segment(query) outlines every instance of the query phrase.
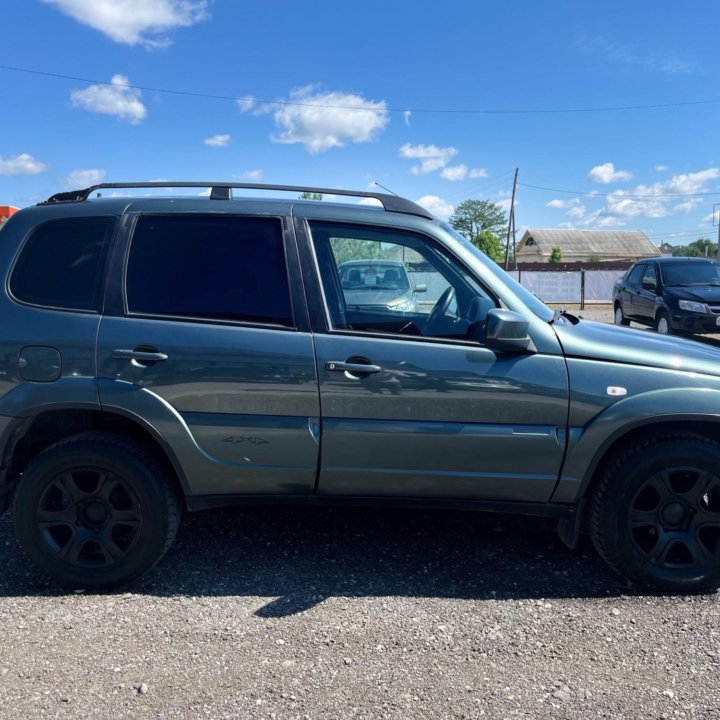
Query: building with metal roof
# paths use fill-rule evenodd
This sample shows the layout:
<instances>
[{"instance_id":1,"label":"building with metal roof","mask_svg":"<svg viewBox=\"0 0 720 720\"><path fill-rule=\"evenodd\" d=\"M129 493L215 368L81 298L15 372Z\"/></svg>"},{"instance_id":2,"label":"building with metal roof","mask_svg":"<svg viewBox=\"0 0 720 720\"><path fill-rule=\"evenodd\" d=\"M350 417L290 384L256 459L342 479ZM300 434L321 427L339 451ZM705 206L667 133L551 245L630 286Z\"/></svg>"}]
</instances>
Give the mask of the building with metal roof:
<instances>
[{"instance_id":1,"label":"building with metal roof","mask_svg":"<svg viewBox=\"0 0 720 720\"><path fill-rule=\"evenodd\" d=\"M653 244L647 235L640 231L595 231L564 228L556 229L538 229L530 228L524 234L516 252L517 262L548 262L554 247L560 248L563 262L589 261L591 257L602 261L615 260L636 260L640 258L661 256L660 248Z\"/></svg>"}]
</instances>

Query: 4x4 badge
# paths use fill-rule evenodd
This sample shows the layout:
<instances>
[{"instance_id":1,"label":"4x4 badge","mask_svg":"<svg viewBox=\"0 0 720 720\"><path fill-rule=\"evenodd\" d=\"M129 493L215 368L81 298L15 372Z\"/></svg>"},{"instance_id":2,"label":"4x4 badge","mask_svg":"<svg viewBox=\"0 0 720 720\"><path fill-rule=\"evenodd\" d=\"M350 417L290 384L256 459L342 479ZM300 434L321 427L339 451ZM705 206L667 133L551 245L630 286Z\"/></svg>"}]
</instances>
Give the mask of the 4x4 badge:
<instances>
[{"instance_id":1,"label":"4x4 badge","mask_svg":"<svg viewBox=\"0 0 720 720\"><path fill-rule=\"evenodd\" d=\"M233 444L240 444L247 443L255 445L268 444L269 441L261 438L255 437L233 436L229 436L222 441Z\"/></svg>"}]
</instances>

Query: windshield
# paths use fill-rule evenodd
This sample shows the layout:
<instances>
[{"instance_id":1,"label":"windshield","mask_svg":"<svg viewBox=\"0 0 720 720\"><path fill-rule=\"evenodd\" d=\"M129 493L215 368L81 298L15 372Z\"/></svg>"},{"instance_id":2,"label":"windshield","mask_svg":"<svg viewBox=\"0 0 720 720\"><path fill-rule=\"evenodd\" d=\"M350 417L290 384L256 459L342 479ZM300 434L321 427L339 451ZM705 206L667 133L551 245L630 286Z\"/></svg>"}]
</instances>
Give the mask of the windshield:
<instances>
[{"instance_id":1,"label":"windshield","mask_svg":"<svg viewBox=\"0 0 720 720\"><path fill-rule=\"evenodd\" d=\"M694 262L666 264L661 267L661 272L664 284L668 286L715 285L720 285L720 263L710 261L706 262Z\"/></svg>"},{"instance_id":2,"label":"windshield","mask_svg":"<svg viewBox=\"0 0 720 720\"><path fill-rule=\"evenodd\" d=\"M441 221L436 221L444 230L465 244L482 263L487 268L505 285L536 315L547 322L553 320L554 315L553 311L506 272L448 224Z\"/></svg>"}]
</instances>

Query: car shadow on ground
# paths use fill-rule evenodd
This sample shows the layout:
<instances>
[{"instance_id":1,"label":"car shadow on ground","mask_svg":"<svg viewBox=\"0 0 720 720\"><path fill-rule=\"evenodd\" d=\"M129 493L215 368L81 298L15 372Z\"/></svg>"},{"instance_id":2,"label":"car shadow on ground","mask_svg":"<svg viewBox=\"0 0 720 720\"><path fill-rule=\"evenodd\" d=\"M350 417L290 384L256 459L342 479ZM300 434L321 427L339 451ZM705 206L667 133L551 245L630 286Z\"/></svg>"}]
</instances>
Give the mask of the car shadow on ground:
<instances>
[{"instance_id":1,"label":"car shadow on ground","mask_svg":"<svg viewBox=\"0 0 720 720\"><path fill-rule=\"evenodd\" d=\"M302 612L330 597L390 596L451 598L480 600L615 596L634 592L598 558L587 540L575 551L568 550L556 536L554 522L538 518L455 511L416 511L391 509L253 507L187 514L169 553L154 570L126 591L157 596L255 596L276 598L255 613L262 617L280 617ZM0 597L70 594L39 574L26 560L13 537L11 521L6 517L0 521L0 547L4 548L4 571L0 580Z\"/></svg>"}]
</instances>

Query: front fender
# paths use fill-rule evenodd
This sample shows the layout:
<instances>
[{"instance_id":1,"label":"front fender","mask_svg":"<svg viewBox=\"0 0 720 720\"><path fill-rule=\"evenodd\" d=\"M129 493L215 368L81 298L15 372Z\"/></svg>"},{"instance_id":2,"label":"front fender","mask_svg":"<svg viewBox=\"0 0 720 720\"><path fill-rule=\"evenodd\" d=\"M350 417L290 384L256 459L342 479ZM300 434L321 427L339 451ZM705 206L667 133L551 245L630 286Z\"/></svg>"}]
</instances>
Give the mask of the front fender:
<instances>
[{"instance_id":1,"label":"front fender","mask_svg":"<svg viewBox=\"0 0 720 720\"><path fill-rule=\"evenodd\" d=\"M626 434L643 426L674 422L716 422L720 431L720 390L704 388L675 388L650 391L618 401L594 418L592 422L583 428L570 429L568 451L558 485L551 499L552 502L574 503L584 496L598 465L614 442Z\"/></svg>"}]
</instances>

